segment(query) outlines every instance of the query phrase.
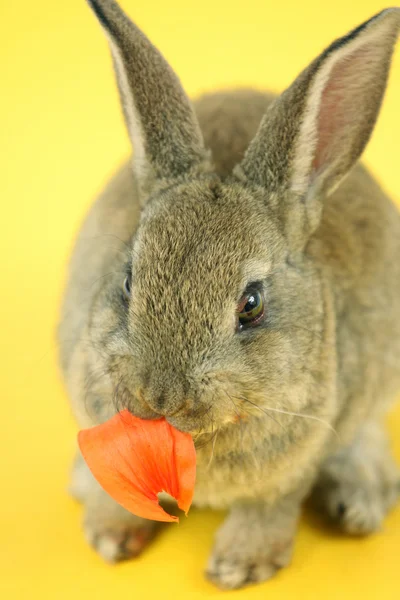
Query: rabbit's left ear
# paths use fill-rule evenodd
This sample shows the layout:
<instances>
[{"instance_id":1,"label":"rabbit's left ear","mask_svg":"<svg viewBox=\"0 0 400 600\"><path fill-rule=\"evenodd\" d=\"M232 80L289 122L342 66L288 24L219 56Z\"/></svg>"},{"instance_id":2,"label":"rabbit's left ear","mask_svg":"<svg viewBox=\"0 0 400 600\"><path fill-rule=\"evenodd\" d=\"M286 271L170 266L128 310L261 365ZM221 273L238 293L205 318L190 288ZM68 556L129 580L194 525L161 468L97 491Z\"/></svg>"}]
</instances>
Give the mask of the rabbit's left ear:
<instances>
[{"instance_id":1,"label":"rabbit's left ear","mask_svg":"<svg viewBox=\"0 0 400 600\"><path fill-rule=\"evenodd\" d=\"M288 190L305 200L319 193L329 194L334 190L359 158L371 134L379 111L386 85L390 63L400 24L400 8L386 9L346 36L336 41L312 63L274 103L267 112L254 139L250 145L242 163L235 169L236 175L273 191Z\"/></svg>"}]
</instances>

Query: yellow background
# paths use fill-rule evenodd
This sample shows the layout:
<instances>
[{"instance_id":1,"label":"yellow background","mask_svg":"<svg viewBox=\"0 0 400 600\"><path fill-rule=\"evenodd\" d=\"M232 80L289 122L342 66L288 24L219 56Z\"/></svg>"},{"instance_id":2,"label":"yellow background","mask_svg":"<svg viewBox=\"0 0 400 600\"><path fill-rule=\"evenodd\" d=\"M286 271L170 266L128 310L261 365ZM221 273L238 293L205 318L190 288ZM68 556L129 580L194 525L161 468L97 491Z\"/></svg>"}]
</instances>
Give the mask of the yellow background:
<instances>
[{"instance_id":1,"label":"yellow background","mask_svg":"<svg viewBox=\"0 0 400 600\"><path fill-rule=\"evenodd\" d=\"M120 113L106 42L98 25L83 0L2 0L0 10L0 113L1 175L0 262L1 307L0 530L0 597L8 599L155 598L216 598L224 595L202 578L203 566L222 515L193 511L182 526L170 526L142 558L116 567L106 566L87 546L80 531L81 508L66 495L67 475L73 452L76 431L58 373L53 335L64 277L64 267L75 232L84 213L96 193L130 149ZM385 7L379 0L292 1L244 0L168 0L123 0L123 6L162 51L179 74L190 95L219 86L247 84L282 90L327 43ZM235 593L235 598L379 599L399 599L400 508L389 516L382 532L366 540L347 539L327 531L309 517L304 517L298 537L293 565L271 582ZM398 48L382 113L365 159L393 197L400 201L400 52ZM397 456L400 460L400 410L389 419Z\"/></svg>"}]
</instances>

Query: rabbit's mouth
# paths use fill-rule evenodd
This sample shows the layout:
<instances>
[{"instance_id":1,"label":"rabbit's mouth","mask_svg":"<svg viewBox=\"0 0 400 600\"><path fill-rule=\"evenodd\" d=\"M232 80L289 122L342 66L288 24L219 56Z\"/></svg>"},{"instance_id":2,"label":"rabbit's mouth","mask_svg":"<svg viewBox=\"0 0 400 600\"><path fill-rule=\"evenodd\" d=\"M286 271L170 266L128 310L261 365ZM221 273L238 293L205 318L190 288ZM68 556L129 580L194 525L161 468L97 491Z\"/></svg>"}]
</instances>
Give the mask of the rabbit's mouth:
<instances>
[{"instance_id":1,"label":"rabbit's mouth","mask_svg":"<svg viewBox=\"0 0 400 600\"><path fill-rule=\"evenodd\" d=\"M210 419L204 410L200 412L204 414L199 414L200 411L197 411L192 414L191 413L168 416L165 418L172 426L181 431L190 434L194 437L204 434L212 434L215 430L216 426L211 417Z\"/></svg>"},{"instance_id":2,"label":"rabbit's mouth","mask_svg":"<svg viewBox=\"0 0 400 600\"><path fill-rule=\"evenodd\" d=\"M205 404L204 405L188 407L183 405L179 408L174 410L170 408L164 407L157 410L144 401L144 397L139 393L131 397L130 401L123 403L125 404L118 409L125 408L135 416L141 419L155 420L164 418L175 428L185 433L189 433L194 437L203 434L212 434L216 428L221 426L220 418L216 424L213 407ZM233 422L231 418L229 422Z\"/></svg>"},{"instance_id":3,"label":"rabbit's mouth","mask_svg":"<svg viewBox=\"0 0 400 600\"><path fill-rule=\"evenodd\" d=\"M197 414L192 416L190 414L186 415L175 415L167 417L167 421L173 426L183 432L191 434L194 437L196 446L210 440L217 432L233 425L243 425L249 418L249 413L241 413L237 412L232 415L227 414L222 418L216 419L211 410L202 410L203 414L201 417Z\"/></svg>"}]
</instances>

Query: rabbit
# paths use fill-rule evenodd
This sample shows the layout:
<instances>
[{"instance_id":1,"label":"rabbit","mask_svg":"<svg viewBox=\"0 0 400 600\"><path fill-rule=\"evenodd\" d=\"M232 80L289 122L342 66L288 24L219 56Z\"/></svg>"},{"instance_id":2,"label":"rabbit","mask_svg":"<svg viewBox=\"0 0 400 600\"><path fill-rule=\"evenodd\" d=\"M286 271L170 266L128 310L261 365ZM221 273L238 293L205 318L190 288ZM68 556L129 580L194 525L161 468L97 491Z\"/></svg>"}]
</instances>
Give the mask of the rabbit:
<instances>
[{"instance_id":1,"label":"rabbit","mask_svg":"<svg viewBox=\"0 0 400 600\"><path fill-rule=\"evenodd\" d=\"M248 89L207 93L191 104L169 64L113 0L88 0L108 38L133 155L114 176L87 215L73 251L58 332L61 366L74 415L80 428L102 423L124 408L143 420L165 417L174 427L193 435L198 455L194 506L227 510L227 517L217 533L205 575L221 589L232 589L266 580L290 563L301 508L306 500L345 533L362 536L376 531L400 494L400 472L391 453L384 420L400 389L400 216L397 208L359 160L372 132L385 90L391 59L400 26L400 8L386 9L333 43L312 62L280 96ZM139 555L158 531L158 524L132 515L119 506L99 487L79 453L72 469L71 494L84 504L84 534L103 559L113 562Z\"/></svg>"}]
</instances>

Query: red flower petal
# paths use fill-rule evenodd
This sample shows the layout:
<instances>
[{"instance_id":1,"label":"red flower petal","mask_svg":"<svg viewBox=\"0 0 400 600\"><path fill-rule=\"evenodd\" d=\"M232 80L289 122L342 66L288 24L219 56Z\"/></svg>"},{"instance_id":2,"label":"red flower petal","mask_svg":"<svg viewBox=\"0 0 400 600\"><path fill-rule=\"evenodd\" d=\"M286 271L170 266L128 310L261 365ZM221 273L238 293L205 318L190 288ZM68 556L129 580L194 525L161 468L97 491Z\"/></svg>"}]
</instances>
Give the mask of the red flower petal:
<instances>
[{"instance_id":1,"label":"red flower petal","mask_svg":"<svg viewBox=\"0 0 400 600\"><path fill-rule=\"evenodd\" d=\"M196 470L196 456L193 440L191 436L176 429L164 419L156 420L143 420L133 416L125 409L104 424L78 432L78 441L81 452L92 473L104 490L120 504L129 511L140 517L160 521L179 521L178 517L167 514L158 503L157 494L164 491L176 499L179 507L187 514L193 498Z\"/></svg>"}]
</instances>

